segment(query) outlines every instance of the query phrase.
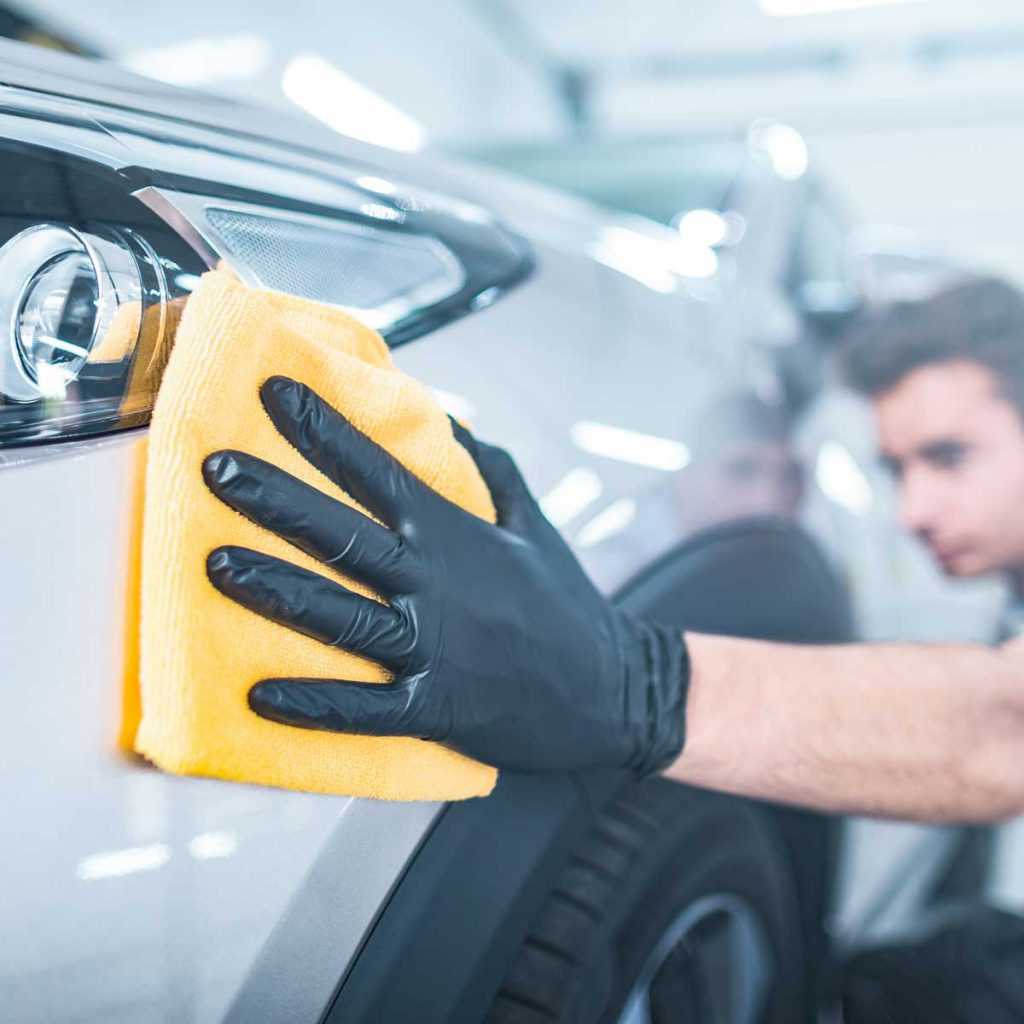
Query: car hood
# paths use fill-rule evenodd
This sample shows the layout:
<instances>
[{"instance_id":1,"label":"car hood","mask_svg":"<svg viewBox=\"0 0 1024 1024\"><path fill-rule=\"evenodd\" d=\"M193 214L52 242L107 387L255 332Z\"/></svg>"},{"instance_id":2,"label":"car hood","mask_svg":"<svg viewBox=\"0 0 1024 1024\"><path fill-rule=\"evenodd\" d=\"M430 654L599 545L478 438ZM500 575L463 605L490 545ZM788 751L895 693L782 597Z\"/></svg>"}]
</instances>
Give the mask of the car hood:
<instances>
[{"instance_id":1,"label":"car hood","mask_svg":"<svg viewBox=\"0 0 1024 1024\"><path fill-rule=\"evenodd\" d=\"M326 153L338 152L340 136L310 118L283 110L251 104L243 100L163 83L137 74L106 60L82 57L14 41L0 40L0 106L4 86L80 101L119 112L134 112L241 136L247 135L306 150L313 149ZM378 148L346 139L346 148L364 149L369 153L379 153Z\"/></svg>"},{"instance_id":2,"label":"car hood","mask_svg":"<svg viewBox=\"0 0 1024 1024\"><path fill-rule=\"evenodd\" d=\"M237 147L266 158L317 164L323 169L341 165L379 173L483 206L532 239L581 254L601 245L607 231L625 230L661 245L678 245L678 233L643 218L614 214L568 194L465 159L453 159L430 147L414 154L393 151L344 136L306 115L155 81L107 61L67 54L24 43L0 40L0 112L16 103L18 91L43 95L81 107L81 112L124 144L127 164L144 161L124 130L127 123L140 130L137 139L150 133L180 138L195 136L196 147L215 145L217 137L237 139Z\"/></svg>"}]
</instances>

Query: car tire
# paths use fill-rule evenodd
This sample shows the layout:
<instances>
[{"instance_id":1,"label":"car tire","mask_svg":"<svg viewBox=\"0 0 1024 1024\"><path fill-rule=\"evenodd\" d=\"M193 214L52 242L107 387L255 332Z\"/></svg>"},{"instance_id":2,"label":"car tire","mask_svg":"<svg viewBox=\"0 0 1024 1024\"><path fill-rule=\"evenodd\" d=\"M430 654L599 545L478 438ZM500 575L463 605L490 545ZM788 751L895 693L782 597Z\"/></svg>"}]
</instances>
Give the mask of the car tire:
<instances>
[{"instance_id":1,"label":"car tire","mask_svg":"<svg viewBox=\"0 0 1024 1024\"><path fill-rule=\"evenodd\" d=\"M751 1024L755 1021L791 1023L809 1018L798 902L784 847L766 810L755 803L694 789L659 777L628 784L599 814L595 825L574 850L513 961L486 1019L489 1024L549 1024L554 1021L576 1024L690 1024Z\"/></svg>"}]
</instances>

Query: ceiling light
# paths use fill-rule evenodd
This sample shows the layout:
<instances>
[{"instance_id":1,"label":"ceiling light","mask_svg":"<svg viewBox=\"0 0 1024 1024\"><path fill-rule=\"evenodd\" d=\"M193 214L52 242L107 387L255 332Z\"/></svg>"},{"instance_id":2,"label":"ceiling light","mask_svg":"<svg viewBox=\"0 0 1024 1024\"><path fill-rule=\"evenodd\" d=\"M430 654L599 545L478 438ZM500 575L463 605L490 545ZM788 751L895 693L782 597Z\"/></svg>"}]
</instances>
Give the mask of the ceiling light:
<instances>
[{"instance_id":1,"label":"ceiling light","mask_svg":"<svg viewBox=\"0 0 1024 1024\"><path fill-rule=\"evenodd\" d=\"M289 62L282 75L281 88L287 98L311 115L341 134L376 145L407 152L417 151L426 143L425 129L411 117L346 74L330 62L316 55L300 55Z\"/></svg>"},{"instance_id":2,"label":"ceiling light","mask_svg":"<svg viewBox=\"0 0 1024 1024\"><path fill-rule=\"evenodd\" d=\"M726 239L729 233L729 226L722 214L712 209L692 209L680 216L676 225L679 233L689 241L711 248L721 245Z\"/></svg>"},{"instance_id":3,"label":"ceiling light","mask_svg":"<svg viewBox=\"0 0 1024 1024\"><path fill-rule=\"evenodd\" d=\"M772 121L758 120L753 123L748 132L748 148L753 155L767 161L778 176L787 181L797 180L806 172L809 162L808 148L804 139L795 129L788 125Z\"/></svg>"}]
</instances>

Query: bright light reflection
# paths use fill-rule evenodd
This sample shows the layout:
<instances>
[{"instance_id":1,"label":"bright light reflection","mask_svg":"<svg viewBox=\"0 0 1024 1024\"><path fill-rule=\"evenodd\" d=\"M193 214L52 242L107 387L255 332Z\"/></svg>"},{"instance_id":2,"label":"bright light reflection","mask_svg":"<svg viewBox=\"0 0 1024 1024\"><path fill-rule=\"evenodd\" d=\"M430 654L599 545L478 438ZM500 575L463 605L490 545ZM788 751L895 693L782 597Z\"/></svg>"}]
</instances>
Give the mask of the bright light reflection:
<instances>
[{"instance_id":1,"label":"bright light reflection","mask_svg":"<svg viewBox=\"0 0 1024 1024\"><path fill-rule=\"evenodd\" d=\"M726 236L722 244L733 246L740 243L745 235L747 226L745 218L737 212L729 210L723 214L723 218L726 228Z\"/></svg>"},{"instance_id":2,"label":"bright light reflection","mask_svg":"<svg viewBox=\"0 0 1024 1024\"><path fill-rule=\"evenodd\" d=\"M919 0L760 0L760 6L763 13L772 16L786 17L819 14L853 10L912 2L919 2Z\"/></svg>"},{"instance_id":3,"label":"bright light reflection","mask_svg":"<svg viewBox=\"0 0 1024 1024\"><path fill-rule=\"evenodd\" d=\"M226 832L209 832L197 835L189 841L188 847L190 855L197 860L204 860L231 856L237 850L237 838L234 833Z\"/></svg>"},{"instance_id":4,"label":"bright light reflection","mask_svg":"<svg viewBox=\"0 0 1024 1024\"><path fill-rule=\"evenodd\" d=\"M446 412L458 419L464 421L473 419L476 414L476 407L464 396L438 388L432 388L431 390L436 400Z\"/></svg>"},{"instance_id":5,"label":"bright light reflection","mask_svg":"<svg viewBox=\"0 0 1024 1024\"><path fill-rule=\"evenodd\" d=\"M64 400L66 396L68 386L76 378L77 373L69 371L60 365L40 360L35 363L34 367L36 374L36 385L41 395L46 398ZM55 339L43 339L58 347Z\"/></svg>"},{"instance_id":6,"label":"bright light reflection","mask_svg":"<svg viewBox=\"0 0 1024 1024\"><path fill-rule=\"evenodd\" d=\"M590 254L601 263L659 292L670 293L677 289L677 277L704 278L714 276L718 267L718 260L712 249L683 238L655 238L621 226L613 225L602 229L597 240L588 247Z\"/></svg>"},{"instance_id":7,"label":"bright light reflection","mask_svg":"<svg viewBox=\"0 0 1024 1024\"><path fill-rule=\"evenodd\" d=\"M806 172L809 162L808 148L802 136L794 128L781 123L766 121L757 121L751 127L748 134L748 144L751 150L766 157L779 177L789 181L797 180Z\"/></svg>"},{"instance_id":8,"label":"bright light reflection","mask_svg":"<svg viewBox=\"0 0 1024 1024\"><path fill-rule=\"evenodd\" d=\"M571 427L571 438L579 448L590 453L664 471L679 471L690 462L690 450L682 442L646 434L591 421L580 421Z\"/></svg>"},{"instance_id":9,"label":"bright light reflection","mask_svg":"<svg viewBox=\"0 0 1024 1024\"><path fill-rule=\"evenodd\" d=\"M578 467L569 471L539 502L541 509L549 521L558 528L564 526L600 497L604 486L596 472L586 468Z\"/></svg>"},{"instance_id":10,"label":"bright light reflection","mask_svg":"<svg viewBox=\"0 0 1024 1024\"><path fill-rule=\"evenodd\" d=\"M360 321L365 325L379 330L392 323L392 316L387 310L368 309L350 306L340 305L338 307Z\"/></svg>"},{"instance_id":11,"label":"bright light reflection","mask_svg":"<svg viewBox=\"0 0 1024 1024\"><path fill-rule=\"evenodd\" d=\"M150 845L98 853L85 858L76 866L76 875L80 880L88 881L119 877L135 873L157 869L167 863L171 855L170 847L166 844L158 843Z\"/></svg>"},{"instance_id":12,"label":"bright light reflection","mask_svg":"<svg viewBox=\"0 0 1024 1024\"><path fill-rule=\"evenodd\" d=\"M379 203L365 203L360 205L360 212L367 216L393 221L402 221L402 214L393 208Z\"/></svg>"},{"instance_id":13,"label":"bright light reflection","mask_svg":"<svg viewBox=\"0 0 1024 1024\"><path fill-rule=\"evenodd\" d=\"M871 507L873 494L870 482L847 448L836 441L826 441L820 447L816 458L815 477L818 486L826 496L854 514L862 515Z\"/></svg>"},{"instance_id":14,"label":"bright light reflection","mask_svg":"<svg viewBox=\"0 0 1024 1024\"><path fill-rule=\"evenodd\" d=\"M224 37L201 37L162 47L141 50L122 56L120 63L139 74L175 85L186 86L205 85L219 81L252 79L260 74L270 62L271 48L268 39L252 34L238 34Z\"/></svg>"},{"instance_id":15,"label":"bright light reflection","mask_svg":"<svg viewBox=\"0 0 1024 1024\"><path fill-rule=\"evenodd\" d=\"M377 176L366 175L355 178L356 185L369 191L384 195L394 195L397 191L397 186L392 182L388 180Z\"/></svg>"},{"instance_id":16,"label":"bright light reflection","mask_svg":"<svg viewBox=\"0 0 1024 1024\"><path fill-rule=\"evenodd\" d=\"M580 548L589 548L625 529L635 519L637 508L636 502L630 498L623 498L614 502L595 516L582 527L575 540L576 545Z\"/></svg>"},{"instance_id":17,"label":"bright light reflection","mask_svg":"<svg viewBox=\"0 0 1024 1024\"><path fill-rule=\"evenodd\" d=\"M373 144L410 153L423 147L426 137L425 130L417 121L346 74L324 58L310 54L296 57L288 63L282 75L281 88L286 97L298 106L339 133Z\"/></svg>"},{"instance_id":18,"label":"bright light reflection","mask_svg":"<svg viewBox=\"0 0 1024 1024\"><path fill-rule=\"evenodd\" d=\"M716 211L709 209L692 209L678 219L677 228L680 234L693 243L712 248L721 245L726 239L729 233L729 227L724 217Z\"/></svg>"},{"instance_id":19,"label":"bright light reflection","mask_svg":"<svg viewBox=\"0 0 1024 1024\"><path fill-rule=\"evenodd\" d=\"M198 286L200 279L198 275L191 274L182 272L175 275L174 280L176 285L183 290L191 292Z\"/></svg>"}]
</instances>

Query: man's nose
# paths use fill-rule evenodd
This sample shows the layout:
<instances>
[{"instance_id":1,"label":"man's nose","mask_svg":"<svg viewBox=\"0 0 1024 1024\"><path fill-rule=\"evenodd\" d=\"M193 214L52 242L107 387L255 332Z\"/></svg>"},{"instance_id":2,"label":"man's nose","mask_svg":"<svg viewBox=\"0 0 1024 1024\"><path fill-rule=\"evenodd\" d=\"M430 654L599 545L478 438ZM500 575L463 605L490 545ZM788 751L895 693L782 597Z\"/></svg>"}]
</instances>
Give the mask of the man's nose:
<instances>
[{"instance_id":1,"label":"man's nose","mask_svg":"<svg viewBox=\"0 0 1024 1024\"><path fill-rule=\"evenodd\" d=\"M900 507L901 517L906 528L916 533L926 533L933 528L938 517L940 500L936 489L925 475L917 472L907 472L903 478L900 499Z\"/></svg>"}]
</instances>

